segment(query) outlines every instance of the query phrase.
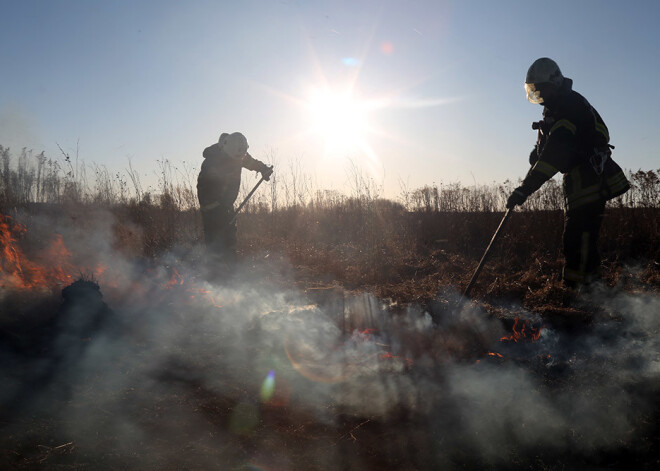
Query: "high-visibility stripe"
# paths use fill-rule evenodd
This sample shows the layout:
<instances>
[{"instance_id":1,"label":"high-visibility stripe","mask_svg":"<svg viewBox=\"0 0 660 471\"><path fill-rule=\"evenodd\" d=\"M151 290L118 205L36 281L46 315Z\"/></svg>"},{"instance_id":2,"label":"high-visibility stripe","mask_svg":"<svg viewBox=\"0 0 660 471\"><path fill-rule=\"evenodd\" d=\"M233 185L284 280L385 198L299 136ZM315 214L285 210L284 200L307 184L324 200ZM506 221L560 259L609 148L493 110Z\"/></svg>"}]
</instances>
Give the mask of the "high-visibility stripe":
<instances>
[{"instance_id":1,"label":"high-visibility stripe","mask_svg":"<svg viewBox=\"0 0 660 471\"><path fill-rule=\"evenodd\" d=\"M628 181L624 179L624 180L621 181L616 183L617 184L612 184L608 185L609 189L612 193L616 193L622 190L629 188L630 186Z\"/></svg>"},{"instance_id":2,"label":"high-visibility stripe","mask_svg":"<svg viewBox=\"0 0 660 471\"><path fill-rule=\"evenodd\" d=\"M581 197L587 196L593 193L598 193L601 187L600 183L593 185L574 192L570 195L569 194L569 199L574 199L583 198Z\"/></svg>"},{"instance_id":3,"label":"high-visibility stripe","mask_svg":"<svg viewBox=\"0 0 660 471\"><path fill-rule=\"evenodd\" d=\"M604 197L601 193L602 187L601 183L593 185L575 192L574 192L566 197L567 205L574 209L589 203L593 203ZM629 187L629 183L622 171L614 176L609 178L606 183L609 194L616 194Z\"/></svg>"},{"instance_id":4,"label":"high-visibility stripe","mask_svg":"<svg viewBox=\"0 0 660 471\"><path fill-rule=\"evenodd\" d=\"M610 185L609 188L611 192L615 194L619 192L629 188L629 184L627 180L619 182L615 185Z\"/></svg>"},{"instance_id":5,"label":"high-visibility stripe","mask_svg":"<svg viewBox=\"0 0 660 471\"><path fill-rule=\"evenodd\" d=\"M587 204L596 202L602 199L599 193L591 193L593 194L583 196L583 197L576 199L568 199L567 205L569 206L571 210L576 209Z\"/></svg>"},{"instance_id":6,"label":"high-visibility stripe","mask_svg":"<svg viewBox=\"0 0 660 471\"><path fill-rule=\"evenodd\" d=\"M568 206L572 209L582 206L586 204L598 201L601 197L601 183L596 184L572 193L566 196L566 201Z\"/></svg>"},{"instance_id":7,"label":"high-visibility stripe","mask_svg":"<svg viewBox=\"0 0 660 471\"><path fill-rule=\"evenodd\" d=\"M607 179L606 184L607 190L612 197L618 196L626 192L630 188L630 184L625 176L621 170L613 176Z\"/></svg>"},{"instance_id":8,"label":"high-visibility stripe","mask_svg":"<svg viewBox=\"0 0 660 471\"><path fill-rule=\"evenodd\" d=\"M556 130L562 127L563 127L567 128L574 136L576 133L577 129L576 127L573 123L566 119L560 119L554 124L550 130L550 134L554 132Z\"/></svg>"},{"instance_id":9,"label":"high-visibility stripe","mask_svg":"<svg viewBox=\"0 0 660 471\"><path fill-rule=\"evenodd\" d=\"M601 123L596 122L595 127L596 131L601 133L606 139L608 143L609 141L609 134L607 129L605 125Z\"/></svg>"},{"instance_id":10,"label":"high-visibility stripe","mask_svg":"<svg viewBox=\"0 0 660 471\"><path fill-rule=\"evenodd\" d=\"M624 186L628 183L627 179L623 173L624 172L619 172L615 175L607 179L607 186L612 187L620 185Z\"/></svg>"},{"instance_id":11,"label":"high-visibility stripe","mask_svg":"<svg viewBox=\"0 0 660 471\"><path fill-rule=\"evenodd\" d=\"M200 207L201 211L206 211L214 209L220 206L222 204L219 202L215 202Z\"/></svg>"},{"instance_id":12,"label":"high-visibility stripe","mask_svg":"<svg viewBox=\"0 0 660 471\"><path fill-rule=\"evenodd\" d=\"M541 160L538 160L531 170L539 172L545 175L549 178L552 178L559 170L553 166L545 161Z\"/></svg>"}]
</instances>

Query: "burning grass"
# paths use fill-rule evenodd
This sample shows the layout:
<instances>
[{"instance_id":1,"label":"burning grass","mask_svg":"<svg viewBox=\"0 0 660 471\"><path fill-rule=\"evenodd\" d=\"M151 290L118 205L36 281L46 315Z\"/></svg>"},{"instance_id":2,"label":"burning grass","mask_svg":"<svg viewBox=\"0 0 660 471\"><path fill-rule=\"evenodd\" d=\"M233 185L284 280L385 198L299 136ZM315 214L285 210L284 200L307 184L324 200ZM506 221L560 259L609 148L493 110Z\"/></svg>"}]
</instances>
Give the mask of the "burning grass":
<instances>
[{"instance_id":1,"label":"burning grass","mask_svg":"<svg viewBox=\"0 0 660 471\"><path fill-rule=\"evenodd\" d=\"M3 353L4 396L25 399L27 391L20 386L31 380L30 401L19 400L11 410L3 409L3 465L10 468L193 469L482 469L599 467L654 469L657 457L657 349L658 321L651 313L658 300L652 296L613 295L604 303L622 314L604 312L588 326L569 331L521 308L493 316L477 304L461 304L451 290L440 294L438 300L454 307L431 313L414 306L396 306L369 295L333 291L315 294L316 303L291 286L291 279L274 281L248 276L252 269L221 285L208 284L183 262L175 269L132 274L126 285L139 283L142 288L125 292L108 289L112 315L120 324L118 336L102 329L86 340L68 338L66 362L47 363L52 356L28 357Z\"/></svg>"},{"instance_id":2,"label":"burning grass","mask_svg":"<svg viewBox=\"0 0 660 471\"><path fill-rule=\"evenodd\" d=\"M239 223L241 265L219 283L200 248L196 213L169 208L131 205L101 210L87 205L23 209L1 220L0 324L2 389L0 467L8 469L276 469L314 470L451 469L570 469L574 468L655 469L658 461L658 272L654 209L612 209L603 232L605 284L576 300L558 285L560 213L517 213L511 225L520 232L505 234L475 288L477 301L465 302L457 294L467 283L499 218L499 214L411 213L395 205L365 206L356 203L342 208L293 208L276 213L246 213ZM81 296L62 300L62 290L83 275Z\"/></svg>"}]
</instances>

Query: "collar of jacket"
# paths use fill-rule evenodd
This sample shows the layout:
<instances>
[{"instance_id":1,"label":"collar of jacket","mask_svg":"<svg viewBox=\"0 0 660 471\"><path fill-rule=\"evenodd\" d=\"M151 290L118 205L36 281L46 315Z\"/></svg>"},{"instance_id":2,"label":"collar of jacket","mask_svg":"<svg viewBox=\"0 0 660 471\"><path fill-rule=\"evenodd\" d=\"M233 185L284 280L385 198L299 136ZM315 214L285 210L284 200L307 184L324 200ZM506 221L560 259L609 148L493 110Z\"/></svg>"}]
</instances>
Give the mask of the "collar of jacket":
<instances>
[{"instance_id":1,"label":"collar of jacket","mask_svg":"<svg viewBox=\"0 0 660 471\"><path fill-rule=\"evenodd\" d=\"M557 107L563 100L565 98L571 93L573 81L569 78L564 78L564 80L558 91L558 93L555 100L545 100L541 105L550 110Z\"/></svg>"}]
</instances>

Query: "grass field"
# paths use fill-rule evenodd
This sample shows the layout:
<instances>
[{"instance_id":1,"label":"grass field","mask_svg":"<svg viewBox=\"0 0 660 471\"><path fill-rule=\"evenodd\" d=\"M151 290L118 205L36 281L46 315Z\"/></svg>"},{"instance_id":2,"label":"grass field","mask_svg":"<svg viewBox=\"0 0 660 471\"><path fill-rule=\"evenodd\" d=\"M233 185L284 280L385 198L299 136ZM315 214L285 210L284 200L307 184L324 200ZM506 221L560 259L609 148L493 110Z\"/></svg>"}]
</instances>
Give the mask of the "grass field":
<instances>
[{"instance_id":1,"label":"grass field","mask_svg":"<svg viewBox=\"0 0 660 471\"><path fill-rule=\"evenodd\" d=\"M135 174L114 177L97 167L90 185L83 169L69 158L61 164L26 152L15 158L0 147L0 252L0 376L0 468L5 469L431 470L460 469L658 469L660 281L660 183L656 171L628 172L634 189L608 207L601 236L603 282L575 300L561 287L561 188L552 182L511 217L468 301L460 297L501 218L505 198L513 184L466 188L453 184L403 191L397 201L382 199L370 181L356 177L353 195L313 190L299 174L281 175L258 193L238 219L239 267L219 281L201 246L201 225L192 184L161 163L162 177L158 191L143 191Z\"/></svg>"}]
</instances>

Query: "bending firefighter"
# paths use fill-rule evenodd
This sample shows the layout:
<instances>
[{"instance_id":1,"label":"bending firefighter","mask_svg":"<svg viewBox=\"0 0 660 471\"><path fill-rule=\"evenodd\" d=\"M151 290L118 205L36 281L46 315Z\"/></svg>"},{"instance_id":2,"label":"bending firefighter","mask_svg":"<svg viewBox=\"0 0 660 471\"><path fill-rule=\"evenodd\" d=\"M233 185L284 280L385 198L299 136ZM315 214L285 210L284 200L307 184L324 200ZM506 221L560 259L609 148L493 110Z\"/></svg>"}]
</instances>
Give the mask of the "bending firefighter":
<instances>
[{"instance_id":1,"label":"bending firefighter","mask_svg":"<svg viewBox=\"0 0 660 471\"><path fill-rule=\"evenodd\" d=\"M260 161L253 158L247 151L249 146L244 135L238 132L230 134L223 133L218 142L206 148L203 152L204 159L198 178L197 189L201 212L205 243L210 254L218 261L234 264L236 257L236 229L234 203L238 195L241 181L241 173L243 168L259 172L267 182L273 172L272 168Z\"/></svg>"},{"instance_id":2,"label":"bending firefighter","mask_svg":"<svg viewBox=\"0 0 660 471\"><path fill-rule=\"evenodd\" d=\"M527 73L525 84L528 99L531 103L544 105L543 120L531 126L539 131L537 143L530 155L531 168L521 184L508 198L507 209L523 204L527 198L558 172L562 172L565 203L565 214L563 242L565 260L563 279L566 286L574 288L589 283L600 276L600 257L597 244L606 201L627 192L630 186L621 168L612 160L608 129L599 114L584 97L572 89L572 80L563 76L557 64L549 58L540 58L533 63Z\"/></svg>"}]
</instances>

